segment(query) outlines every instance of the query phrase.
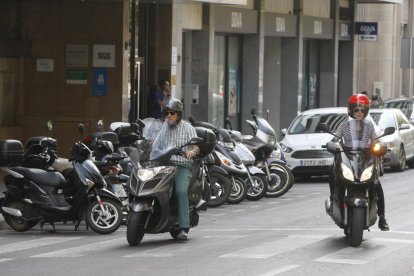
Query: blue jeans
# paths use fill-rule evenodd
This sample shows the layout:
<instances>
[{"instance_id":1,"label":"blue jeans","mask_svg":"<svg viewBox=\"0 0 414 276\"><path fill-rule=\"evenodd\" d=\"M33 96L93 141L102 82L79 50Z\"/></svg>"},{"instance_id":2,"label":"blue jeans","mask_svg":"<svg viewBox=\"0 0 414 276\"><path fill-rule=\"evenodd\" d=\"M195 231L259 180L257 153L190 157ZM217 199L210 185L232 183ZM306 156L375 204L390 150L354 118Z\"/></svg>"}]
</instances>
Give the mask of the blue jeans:
<instances>
[{"instance_id":1,"label":"blue jeans","mask_svg":"<svg viewBox=\"0 0 414 276\"><path fill-rule=\"evenodd\" d=\"M175 194L177 202L179 220L179 224L180 228L189 228L189 206L188 193L188 189L192 175L192 164L186 164L184 165L177 165L178 170L175 176Z\"/></svg>"}]
</instances>

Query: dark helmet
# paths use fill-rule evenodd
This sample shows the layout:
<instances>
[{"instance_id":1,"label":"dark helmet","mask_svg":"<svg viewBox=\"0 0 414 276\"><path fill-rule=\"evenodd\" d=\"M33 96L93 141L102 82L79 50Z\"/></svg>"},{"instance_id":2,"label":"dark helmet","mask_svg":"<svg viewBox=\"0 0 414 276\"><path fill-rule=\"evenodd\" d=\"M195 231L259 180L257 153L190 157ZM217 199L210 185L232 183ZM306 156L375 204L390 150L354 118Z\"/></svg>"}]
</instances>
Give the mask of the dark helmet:
<instances>
[{"instance_id":1,"label":"dark helmet","mask_svg":"<svg viewBox=\"0 0 414 276\"><path fill-rule=\"evenodd\" d=\"M169 110L173 110L177 112L183 112L183 104L178 99L172 98L164 107L164 111Z\"/></svg>"},{"instance_id":2,"label":"dark helmet","mask_svg":"<svg viewBox=\"0 0 414 276\"><path fill-rule=\"evenodd\" d=\"M367 96L363 94L355 94L357 95L352 95L348 100L348 115L353 118L354 118L354 108L357 107L362 107L364 111L364 119L368 114L370 106L370 102Z\"/></svg>"}]
</instances>

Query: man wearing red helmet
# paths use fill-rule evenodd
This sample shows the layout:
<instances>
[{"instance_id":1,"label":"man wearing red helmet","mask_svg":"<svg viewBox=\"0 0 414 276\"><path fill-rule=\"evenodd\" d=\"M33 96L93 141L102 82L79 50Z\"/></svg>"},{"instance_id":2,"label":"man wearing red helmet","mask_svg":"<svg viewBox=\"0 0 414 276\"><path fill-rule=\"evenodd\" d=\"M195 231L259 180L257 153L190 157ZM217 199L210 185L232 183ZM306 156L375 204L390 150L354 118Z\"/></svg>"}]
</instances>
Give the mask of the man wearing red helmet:
<instances>
[{"instance_id":1,"label":"man wearing red helmet","mask_svg":"<svg viewBox=\"0 0 414 276\"><path fill-rule=\"evenodd\" d=\"M375 129L371 121L365 119L368 114L370 106L370 102L367 96L363 94L357 94L351 96L348 100L348 115L352 118L341 123L337 131L338 136L343 137L345 144L351 144L357 141L363 141L366 143L371 144L376 136ZM377 189L378 203L377 201L379 221L378 226L383 231L388 231L389 227L385 218L385 203L383 190L380 182L378 181ZM331 197L331 202L335 184L332 167L331 167L329 178L329 182Z\"/></svg>"}]
</instances>

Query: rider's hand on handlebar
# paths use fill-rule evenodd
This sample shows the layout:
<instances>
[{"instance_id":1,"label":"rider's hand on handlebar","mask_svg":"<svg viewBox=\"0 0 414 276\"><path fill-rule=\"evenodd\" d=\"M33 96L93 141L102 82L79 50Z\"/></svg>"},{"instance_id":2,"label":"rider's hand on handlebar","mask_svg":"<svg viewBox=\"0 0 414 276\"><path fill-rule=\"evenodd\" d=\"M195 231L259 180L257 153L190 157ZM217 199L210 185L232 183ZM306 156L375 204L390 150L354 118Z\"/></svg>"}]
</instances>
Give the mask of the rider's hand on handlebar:
<instances>
[{"instance_id":1,"label":"rider's hand on handlebar","mask_svg":"<svg viewBox=\"0 0 414 276\"><path fill-rule=\"evenodd\" d=\"M191 159L195 157L197 154L198 153L194 150L189 150L191 151L188 151L185 153L187 158Z\"/></svg>"}]
</instances>

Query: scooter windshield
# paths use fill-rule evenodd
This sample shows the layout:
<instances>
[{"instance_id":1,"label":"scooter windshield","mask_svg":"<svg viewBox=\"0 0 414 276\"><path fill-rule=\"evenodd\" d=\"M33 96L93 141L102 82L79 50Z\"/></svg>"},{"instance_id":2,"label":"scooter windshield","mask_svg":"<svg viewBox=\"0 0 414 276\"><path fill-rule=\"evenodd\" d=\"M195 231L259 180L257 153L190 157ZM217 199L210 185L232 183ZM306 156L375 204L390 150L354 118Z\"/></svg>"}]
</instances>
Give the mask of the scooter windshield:
<instances>
[{"instance_id":1,"label":"scooter windshield","mask_svg":"<svg viewBox=\"0 0 414 276\"><path fill-rule=\"evenodd\" d=\"M345 131L344 136L344 145L347 151L348 150L352 150L356 151L369 150L371 145L371 138L372 138L370 133L368 133L368 128L364 126L364 122L360 120L353 120L349 121L349 128Z\"/></svg>"},{"instance_id":2,"label":"scooter windshield","mask_svg":"<svg viewBox=\"0 0 414 276\"><path fill-rule=\"evenodd\" d=\"M145 126L143 130L143 135L147 141L153 142L155 139L160 130L163 123L161 120L153 118L147 118L142 121L145 123Z\"/></svg>"},{"instance_id":3,"label":"scooter windshield","mask_svg":"<svg viewBox=\"0 0 414 276\"><path fill-rule=\"evenodd\" d=\"M150 161L168 161L172 154L175 154L177 150L177 148L171 145L165 145L165 147L159 143L158 145L153 147L150 156Z\"/></svg>"},{"instance_id":4,"label":"scooter windshield","mask_svg":"<svg viewBox=\"0 0 414 276\"><path fill-rule=\"evenodd\" d=\"M86 179L88 179L94 182L94 183L98 183L102 180L102 176L95 164L89 159L88 159L81 163L79 162L74 162L74 167L81 181L84 185L88 185Z\"/></svg>"},{"instance_id":5,"label":"scooter windshield","mask_svg":"<svg viewBox=\"0 0 414 276\"><path fill-rule=\"evenodd\" d=\"M258 129L265 133L266 134L270 136L276 137L276 134L274 130L270 124L269 125L268 121L263 118L259 117L257 117L257 119Z\"/></svg>"}]
</instances>

